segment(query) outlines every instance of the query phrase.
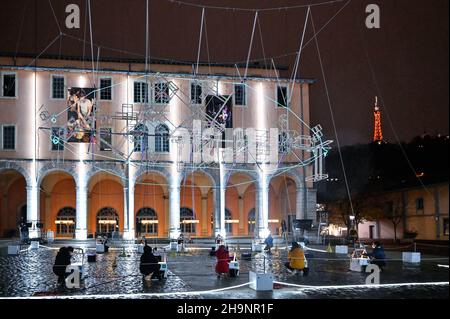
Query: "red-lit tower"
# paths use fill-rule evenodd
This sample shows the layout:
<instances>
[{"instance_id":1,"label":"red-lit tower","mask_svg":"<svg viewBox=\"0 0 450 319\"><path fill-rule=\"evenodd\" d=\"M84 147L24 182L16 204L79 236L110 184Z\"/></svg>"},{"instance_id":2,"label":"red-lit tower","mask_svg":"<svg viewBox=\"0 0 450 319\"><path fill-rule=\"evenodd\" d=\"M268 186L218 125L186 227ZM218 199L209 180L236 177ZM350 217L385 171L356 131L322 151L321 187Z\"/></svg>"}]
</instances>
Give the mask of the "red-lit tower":
<instances>
[{"instance_id":1,"label":"red-lit tower","mask_svg":"<svg viewBox=\"0 0 450 319\"><path fill-rule=\"evenodd\" d=\"M378 105L378 99L379 98L375 97L374 114L374 131L373 142L379 143L380 145L383 141L383 138L381 120L381 111L379 106Z\"/></svg>"}]
</instances>

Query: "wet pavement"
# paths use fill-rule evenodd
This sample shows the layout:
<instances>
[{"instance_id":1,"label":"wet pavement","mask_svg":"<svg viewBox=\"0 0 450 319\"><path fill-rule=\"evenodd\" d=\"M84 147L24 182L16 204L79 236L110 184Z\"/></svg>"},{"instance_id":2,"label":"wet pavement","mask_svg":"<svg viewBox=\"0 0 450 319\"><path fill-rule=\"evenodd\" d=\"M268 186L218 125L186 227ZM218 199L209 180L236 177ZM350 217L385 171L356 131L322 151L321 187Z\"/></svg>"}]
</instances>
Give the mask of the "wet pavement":
<instances>
[{"instance_id":1,"label":"wet pavement","mask_svg":"<svg viewBox=\"0 0 450 319\"><path fill-rule=\"evenodd\" d=\"M348 285L364 285L368 274L349 271L349 260L347 256L313 251L308 260L310 272L307 277L289 274L283 265L287 254L285 250L276 250L272 254L254 253L251 260L240 260L240 275L235 278L224 278L218 279L214 271L215 258L209 256L209 249L193 248L183 253L168 252L167 257L169 271L167 279L161 281L153 280L150 286L144 282L139 271L139 261L140 255L132 245L126 247L126 257L120 257L122 250L113 250L105 254L97 254L97 261L89 264L85 256L83 280L80 288L70 290L57 285L57 278L53 273L52 268L58 247L54 246L50 248L41 247L37 250L25 250L17 256L8 256L3 248L0 257L0 297L28 297L36 295L86 297L93 298L97 296L117 298L225 298L243 299L258 298L352 298L448 298L448 283L449 279L448 268L438 267L438 264L448 265L448 257L422 256L422 262L417 265L406 264L401 261L401 254L397 252L387 252L388 264L380 276L381 286L368 286L344 287ZM250 270L261 272L273 272L274 281L296 285L315 286L302 288L276 284L273 292L256 292L247 286ZM429 282L446 282L445 286L429 284L417 286L413 284ZM412 283L407 286L383 286L383 284ZM82 261L82 254L75 254L73 261ZM241 250L236 252L240 258ZM112 266L116 259L116 267ZM232 288L239 285L244 286Z\"/></svg>"}]
</instances>

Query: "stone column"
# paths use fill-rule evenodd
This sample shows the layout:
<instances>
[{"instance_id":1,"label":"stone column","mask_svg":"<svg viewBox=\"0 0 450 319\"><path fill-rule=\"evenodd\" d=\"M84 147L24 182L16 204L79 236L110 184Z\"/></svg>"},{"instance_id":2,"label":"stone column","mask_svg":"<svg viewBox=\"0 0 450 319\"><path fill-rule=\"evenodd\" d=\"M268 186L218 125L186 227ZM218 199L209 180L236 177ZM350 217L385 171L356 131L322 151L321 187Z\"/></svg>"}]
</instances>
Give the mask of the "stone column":
<instances>
[{"instance_id":1,"label":"stone column","mask_svg":"<svg viewBox=\"0 0 450 319\"><path fill-rule=\"evenodd\" d=\"M123 190L123 197L124 195L123 204L123 224L124 222L123 228L124 238L128 239L129 233L129 213L128 215L129 209L129 198L128 187L124 187Z\"/></svg>"},{"instance_id":2,"label":"stone column","mask_svg":"<svg viewBox=\"0 0 450 319\"><path fill-rule=\"evenodd\" d=\"M238 207L239 221L238 228L239 226L238 233L240 235L244 235L245 233L245 225L247 225L247 220L244 219L244 202L243 195L238 195Z\"/></svg>"},{"instance_id":3,"label":"stone column","mask_svg":"<svg viewBox=\"0 0 450 319\"><path fill-rule=\"evenodd\" d=\"M214 236L217 236L217 234L221 234L221 198L220 191L221 193L220 186L219 187L215 187L213 191L214 207Z\"/></svg>"},{"instance_id":4,"label":"stone column","mask_svg":"<svg viewBox=\"0 0 450 319\"><path fill-rule=\"evenodd\" d=\"M83 240L87 239L87 213L88 189L86 185L81 185L76 187L76 223L75 238L79 240Z\"/></svg>"},{"instance_id":5,"label":"stone column","mask_svg":"<svg viewBox=\"0 0 450 319\"><path fill-rule=\"evenodd\" d=\"M169 236L171 239L175 239L179 237L180 231L180 187L178 179L170 180L169 191L170 204L169 209L170 209L169 224Z\"/></svg>"},{"instance_id":6,"label":"stone column","mask_svg":"<svg viewBox=\"0 0 450 319\"><path fill-rule=\"evenodd\" d=\"M208 232L209 223L208 219L207 206L207 202L208 196L206 195L202 195L201 200L201 235L203 236L207 236Z\"/></svg>"},{"instance_id":7,"label":"stone column","mask_svg":"<svg viewBox=\"0 0 450 319\"><path fill-rule=\"evenodd\" d=\"M31 222L32 226L29 230L29 238L35 238L39 237L39 232L36 225L39 219L39 189L36 185L26 186L27 194L27 222Z\"/></svg>"},{"instance_id":8,"label":"stone column","mask_svg":"<svg viewBox=\"0 0 450 319\"><path fill-rule=\"evenodd\" d=\"M223 181L221 176L220 191L219 189L220 199L220 206L219 204L220 210L220 233L223 239L224 238L225 238L227 234L226 232L225 223L225 206L226 190L226 186L224 180L225 180L224 176L223 179Z\"/></svg>"},{"instance_id":9,"label":"stone column","mask_svg":"<svg viewBox=\"0 0 450 319\"><path fill-rule=\"evenodd\" d=\"M269 207L269 189L268 178L263 176L264 177L260 177L256 199L258 201L257 206L258 210L257 211L257 220L258 218L257 227L257 231L255 235L260 238L265 238L268 234L269 228L268 230Z\"/></svg>"},{"instance_id":10,"label":"stone column","mask_svg":"<svg viewBox=\"0 0 450 319\"><path fill-rule=\"evenodd\" d=\"M45 230L50 230L51 224L55 222L51 220L51 195L49 194L45 194L45 222L46 220ZM56 235L56 230L55 233Z\"/></svg>"},{"instance_id":11,"label":"stone column","mask_svg":"<svg viewBox=\"0 0 450 319\"><path fill-rule=\"evenodd\" d=\"M164 202L164 215L165 227L163 231L163 236L165 237L169 237L169 198L168 194L164 194L163 196ZM158 228L159 230L159 227Z\"/></svg>"},{"instance_id":12,"label":"stone column","mask_svg":"<svg viewBox=\"0 0 450 319\"><path fill-rule=\"evenodd\" d=\"M305 203L305 195L304 188L302 187L297 187L296 196L296 219L304 219L306 218ZM289 196L289 194L286 195Z\"/></svg>"}]
</instances>

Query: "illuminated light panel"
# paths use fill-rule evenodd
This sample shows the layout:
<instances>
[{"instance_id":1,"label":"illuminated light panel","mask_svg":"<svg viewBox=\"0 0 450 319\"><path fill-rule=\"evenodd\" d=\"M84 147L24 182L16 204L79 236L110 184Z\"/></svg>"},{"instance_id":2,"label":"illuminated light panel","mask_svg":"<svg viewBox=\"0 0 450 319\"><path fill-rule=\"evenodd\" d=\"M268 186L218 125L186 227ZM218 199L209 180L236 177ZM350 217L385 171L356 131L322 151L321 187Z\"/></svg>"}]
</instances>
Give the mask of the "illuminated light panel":
<instances>
[{"instance_id":1,"label":"illuminated light panel","mask_svg":"<svg viewBox=\"0 0 450 319\"><path fill-rule=\"evenodd\" d=\"M117 224L117 221L115 220L99 220L98 223L101 224Z\"/></svg>"},{"instance_id":2,"label":"illuminated light panel","mask_svg":"<svg viewBox=\"0 0 450 319\"><path fill-rule=\"evenodd\" d=\"M160 222L157 220L141 220L141 223L144 224L157 224Z\"/></svg>"},{"instance_id":3,"label":"illuminated light panel","mask_svg":"<svg viewBox=\"0 0 450 319\"><path fill-rule=\"evenodd\" d=\"M225 223L230 224L239 223L239 220L225 220Z\"/></svg>"},{"instance_id":4,"label":"illuminated light panel","mask_svg":"<svg viewBox=\"0 0 450 319\"><path fill-rule=\"evenodd\" d=\"M183 224L197 224L201 221L197 220L184 220L179 223Z\"/></svg>"},{"instance_id":5,"label":"illuminated light panel","mask_svg":"<svg viewBox=\"0 0 450 319\"><path fill-rule=\"evenodd\" d=\"M55 224L73 224L76 223L72 220L57 220L56 219Z\"/></svg>"}]
</instances>

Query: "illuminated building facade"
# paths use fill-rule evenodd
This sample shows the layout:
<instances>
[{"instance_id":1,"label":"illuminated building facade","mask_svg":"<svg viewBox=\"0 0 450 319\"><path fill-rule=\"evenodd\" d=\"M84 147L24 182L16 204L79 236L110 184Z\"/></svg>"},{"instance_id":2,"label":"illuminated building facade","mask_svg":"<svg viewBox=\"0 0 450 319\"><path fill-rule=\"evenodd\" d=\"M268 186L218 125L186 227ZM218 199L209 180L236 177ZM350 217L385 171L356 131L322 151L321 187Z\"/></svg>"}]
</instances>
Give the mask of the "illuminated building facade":
<instances>
[{"instance_id":1,"label":"illuminated building facade","mask_svg":"<svg viewBox=\"0 0 450 319\"><path fill-rule=\"evenodd\" d=\"M250 67L245 82L239 77L245 70L227 66L200 66L198 74L192 75L192 65L152 64L148 74L141 61L99 61L95 71L87 69L91 62L41 57L37 62L27 58L0 57L2 90L0 96L0 237L15 235L21 216L31 224L31 235L38 236L39 225L44 232L52 229L56 237L83 239L102 233L120 232L125 238L146 237L175 238L181 233L190 237L212 237L219 233L226 236L264 236L269 231L278 235L283 220L289 228L293 219L315 219L316 194L312 182L305 178L313 174L311 166L298 166L308 155L304 151L288 150L289 144L278 143L277 166L285 169L273 174L264 171L259 148L267 148L271 127L280 129L279 118L289 124L289 128L303 135L311 134L303 125L309 123L309 91L312 80L291 81L277 78L277 72ZM226 97L232 117L227 119L231 128L251 128L263 133L264 141L256 138L254 154L248 150L250 144L245 144L228 158L218 163L205 163L202 159L195 166L187 160L179 161L180 153L190 158L193 146L181 147L176 133L182 129L192 132L193 120L205 121L210 96ZM86 139L77 133L68 136L70 117L68 103L74 88L81 90L96 101L90 115L96 120L91 129L94 134ZM274 141L282 141L286 136L281 132Z\"/></svg>"}]
</instances>

